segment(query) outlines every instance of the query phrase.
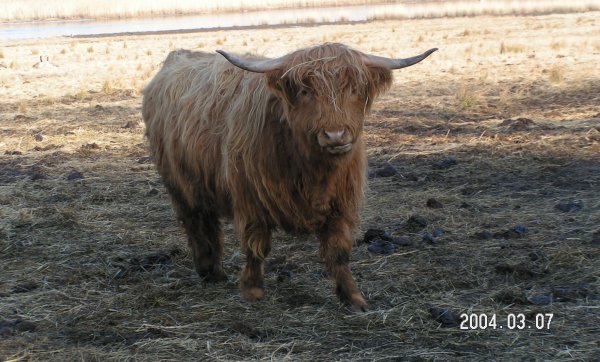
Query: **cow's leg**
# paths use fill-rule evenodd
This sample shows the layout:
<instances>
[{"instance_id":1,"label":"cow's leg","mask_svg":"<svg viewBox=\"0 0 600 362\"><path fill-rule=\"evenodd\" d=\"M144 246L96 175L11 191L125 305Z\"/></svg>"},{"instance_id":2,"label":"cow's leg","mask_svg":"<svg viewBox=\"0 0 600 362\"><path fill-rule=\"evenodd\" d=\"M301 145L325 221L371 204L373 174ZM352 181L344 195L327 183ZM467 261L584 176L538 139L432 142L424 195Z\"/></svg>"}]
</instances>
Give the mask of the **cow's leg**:
<instances>
[{"instance_id":1,"label":"cow's leg","mask_svg":"<svg viewBox=\"0 0 600 362\"><path fill-rule=\"evenodd\" d=\"M368 306L356 284L349 267L349 261L353 243L351 232L351 224L343 219L337 219L328 222L318 235L321 249L321 255L325 262L328 271L335 284L335 290L341 301L350 306L353 310L360 311L366 311Z\"/></svg>"},{"instance_id":2,"label":"cow's leg","mask_svg":"<svg viewBox=\"0 0 600 362\"><path fill-rule=\"evenodd\" d=\"M271 249L271 229L267 226L252 224L247 224L244 226L240 227L241 244L242 250L246 255L246 264L241 274L240 285L242 297L246 300L250 301L254 301L262 299L264 292L263 285L264 261Z\"/></svg>"},{"instance_id":3,"label":"cow's leg","mask_svg":"<svg viewBox=\"0 0 600 362\"><path fill-rule=\"evenodd\" d=\"M218 282L227 280L227 276L224 271L222 263L223 251L223 236L221 222L217 213L213 210L201 207L190 207L178 190L166 184L171 196L174 207L180 221L185 230L188 237L188 244L191 250L195 268L198 274L204 281L211 282Z\"/></svg>"},{"instance_id":4,"label":"cow's leg","mask_svg":"<svg viewBox=\"0 0 600 362\"><path fill-rule=\"evenodd\" d=\"M204 210L200 210L184 215L180 215L180 219L185 229L188 236L188 244L192 251L192 255L196 270L198 274L204 281L211 282L218 282L228 280L222 266L223 246L223 239L221 223L218 216L214 213Z\"/></svg>"}]
</instances>

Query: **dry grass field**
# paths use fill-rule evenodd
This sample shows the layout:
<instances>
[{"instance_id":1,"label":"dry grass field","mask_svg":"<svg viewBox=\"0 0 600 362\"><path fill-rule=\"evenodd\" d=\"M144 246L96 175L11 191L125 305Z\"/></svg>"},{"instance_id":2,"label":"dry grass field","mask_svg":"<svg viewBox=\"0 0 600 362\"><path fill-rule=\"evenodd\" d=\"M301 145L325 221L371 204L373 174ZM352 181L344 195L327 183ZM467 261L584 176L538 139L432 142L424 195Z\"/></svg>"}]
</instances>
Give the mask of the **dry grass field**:
<instances>
[{"instance_id":1,"label":"dry grass field","mask_svg":"<svg viewBox=\"0 0 600 362\"><path fill-rule=\"evenodd\" d=\"M0 361L142 360L147 361L238 360L416 360L596 360L600 354L600 12L574 14L381 21L361 24L80 39L60 38L3 43L0 52L0 120ZM177 48L255 52L271 56L325 41L345 43L360 50L386 56L411 56L435 46L441 50L416 66L395 72L396 80L390 92L379 99L365 125L371 176L350 265L372 309L365 314L350 314L337 301L312 238L276 234L266 269L266 297L254 305L240 300L236 277L243 262L230 226L226 226L225 271L231 276L227 284L203 285L196 276L182 230L178 227L165 191L148 155L140 113L141 91L170 51ZM380 241L362 242L367 229L382 229L403 242L389 255L372 252ZM497 328L464 330L459 327L461 314L497 316ZM550 328L536 328L536 317L553 314ZM41 56L47 56L56 67L31 68ZM524 319L523 329L509 329L510 314Z\"/></svg>"},{"instance_id":2,"label":"dry grass field","mask_svg":"<svg viewBox=\"0 0 600 362\"><path fill-rule=\"evenodd\" d=\"M173 16L256 11L279 9L286 9L372 5L386 4L393 5L381 18L424 18L454 16L537 14L545 13L595 11L600 10L600 2L596 0L496 0L428 0L424 1L414 0L231 0L227 1L215 0L181 0L173 1L151 0L130 0L126 1L104 0L24 0L17 1L9 0L0 0L0 22L11 22L34 21L53 19L106 19ZM298 22L319 22L321 19L309 18L307 19L298 19Z\"/></svg>"}]
</instances>

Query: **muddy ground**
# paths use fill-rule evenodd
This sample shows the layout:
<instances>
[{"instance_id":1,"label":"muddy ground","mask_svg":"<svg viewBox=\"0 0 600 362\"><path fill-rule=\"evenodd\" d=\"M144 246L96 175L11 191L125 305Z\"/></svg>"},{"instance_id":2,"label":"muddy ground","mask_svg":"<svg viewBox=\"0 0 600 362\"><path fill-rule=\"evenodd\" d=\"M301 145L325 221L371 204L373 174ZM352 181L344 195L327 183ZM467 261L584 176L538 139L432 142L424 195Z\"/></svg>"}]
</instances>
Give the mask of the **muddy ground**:
<instances>
[{"instance_id":1,"label":"muddy ground","mask_svg":"<svg viewBox=\"0 0 600 362\"><path fill-rule=\"evenodd\" d=\"M378 22L366 24L188 34L12 42L2 46L0 80L0 360L451 360L595 360L600 349L600 200L600 13L517 17L492 17ZM323 41L337 41L380 55L410 56L437 45L441 50L416 67L396 72L396 85L377 101L365 125L370 177L351 265L359 285L370 304L369 313L349 314L335 297L313 238L276 234L266 269L266 297L253 305L240 299L236 282L243 260L230 224L226 226L226 254L224 265L231 281L218 285L203 285L195 274L182 230L178 227L167 196L148 155L140 112L141 90L170 49L181 47L212 51L218 48L275 55ZM496 327L461 329L461 313L479 319L496 317ZM35 69L30 67L41 54L48 54L58 68Z\"/></svg>"}]
</instances>

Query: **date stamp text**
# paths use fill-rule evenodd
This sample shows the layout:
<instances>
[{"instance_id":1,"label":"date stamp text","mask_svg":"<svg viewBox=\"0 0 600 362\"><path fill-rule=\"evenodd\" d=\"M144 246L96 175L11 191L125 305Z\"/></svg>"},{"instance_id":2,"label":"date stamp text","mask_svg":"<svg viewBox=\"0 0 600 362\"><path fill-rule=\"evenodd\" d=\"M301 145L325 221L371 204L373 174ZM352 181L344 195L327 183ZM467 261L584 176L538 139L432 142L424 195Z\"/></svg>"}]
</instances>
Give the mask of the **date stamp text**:
<instances>
[{"instance_id":1,"label":"date stamp text","mask_svg":"<svg viewBox=\"0 0 600 362\"><path fill-rule=\"evenodd\" d=\"M546 330L550 329L554 314L552 313L538 313L533 316L533 320L528 321L525 315L521 313L515 314L508 314L505 318L501 318L494 314L476 313L470 314L464 313L460 315L460 323L459 328L462 330L484 330L488 329L525 330Z\"/></svg>"}]
</instances>

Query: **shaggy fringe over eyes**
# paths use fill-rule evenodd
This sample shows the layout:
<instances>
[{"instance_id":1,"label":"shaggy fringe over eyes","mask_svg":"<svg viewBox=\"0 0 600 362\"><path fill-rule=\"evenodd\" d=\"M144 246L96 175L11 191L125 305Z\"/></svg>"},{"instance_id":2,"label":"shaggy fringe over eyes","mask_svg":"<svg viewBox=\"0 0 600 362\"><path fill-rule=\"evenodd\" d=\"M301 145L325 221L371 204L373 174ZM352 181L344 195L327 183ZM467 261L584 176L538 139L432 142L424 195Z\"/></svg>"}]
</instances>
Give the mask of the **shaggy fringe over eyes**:
<instances>
[{"instance_id":1,"label":"shaggy fringe over eyes","mask_svg":"<svg viewBox=\"0 0 600 362\"><path fill-rule=\"evenodd\" d=\"M327 43L312 48L302 49L288 55L286 61L289 65L280 71L276 71L269 75L269 84L273 87L279 87L285 94L290 104L293 93L298 92L298 87L303 87L311 89L317 97L323 97L336 107L338 98L351 88L367 100L370 108L370 100L374 99L378 94L385 91L391 86L392 78L391 71L387 69L375 68L369 68L364 65L361 53L342 44L334 43Z\"/></svg>"}]
</instances>

